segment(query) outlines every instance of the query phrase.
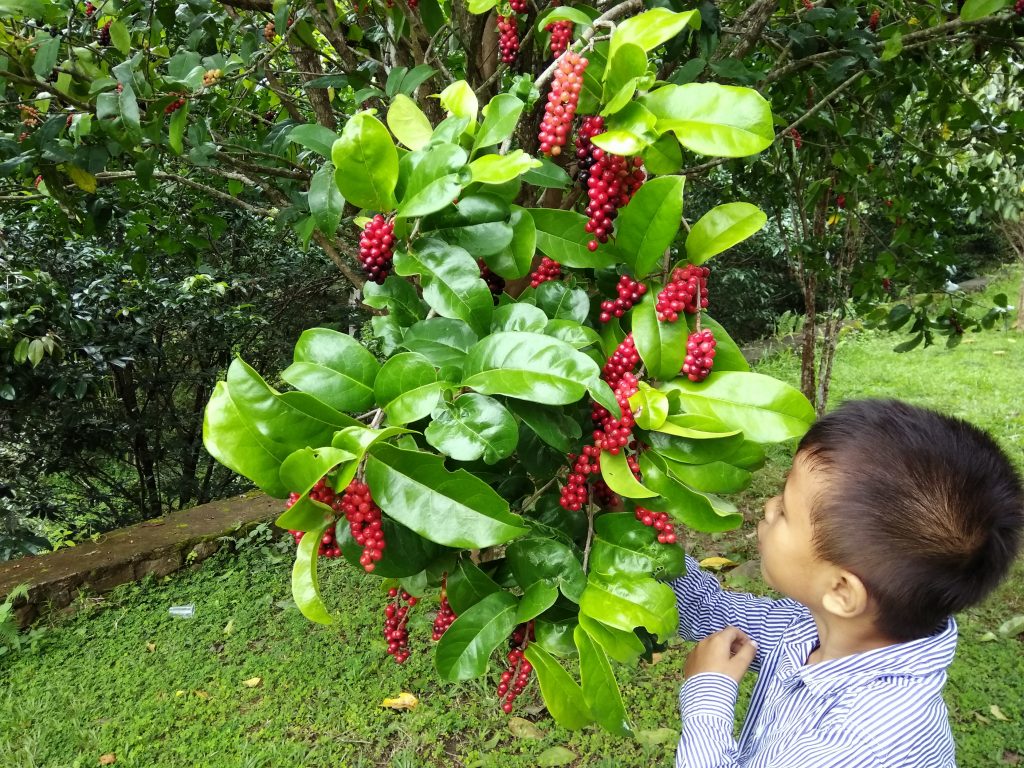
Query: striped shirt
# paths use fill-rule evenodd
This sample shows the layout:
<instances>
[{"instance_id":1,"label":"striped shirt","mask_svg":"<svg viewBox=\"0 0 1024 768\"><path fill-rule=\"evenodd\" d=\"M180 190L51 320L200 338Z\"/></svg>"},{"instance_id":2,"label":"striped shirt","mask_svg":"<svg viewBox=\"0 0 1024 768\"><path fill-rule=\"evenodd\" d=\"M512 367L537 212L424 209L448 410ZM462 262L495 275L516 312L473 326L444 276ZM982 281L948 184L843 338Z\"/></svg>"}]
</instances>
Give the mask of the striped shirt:
<instances>
[{"instance_id":1,"label":"striped shirt","mask_svg":"<svg viewBox=\"0 0 1024 768\"><path fill-rule=\"evenodd\" d=\"M806 666L806 660L818 643L817 627L806 606L789 599L774 600L724 591L712 575L701 571L695 560L687 555L687 575L672 581L680 616L680 633L686 640L699 640L732 624L756 641L758 648L751 669L760 671L738 742L733 736L738 683L720 673L699 673L686 680L680 692L682 731L675 762L676 768L955 768L954 744L941 691L956 647L957 626L951 617L942 631L928 637Z\"/></svg>"}]
</instances>

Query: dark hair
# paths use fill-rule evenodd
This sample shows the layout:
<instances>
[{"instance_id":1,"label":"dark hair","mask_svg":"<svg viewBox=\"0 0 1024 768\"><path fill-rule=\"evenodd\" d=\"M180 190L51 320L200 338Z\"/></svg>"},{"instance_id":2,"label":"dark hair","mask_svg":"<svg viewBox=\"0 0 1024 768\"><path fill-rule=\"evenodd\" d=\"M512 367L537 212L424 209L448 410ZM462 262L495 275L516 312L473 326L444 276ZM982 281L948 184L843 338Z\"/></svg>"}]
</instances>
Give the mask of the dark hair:
<instances>
[{"instance_id":1,"label":"dark hair","mask_svg":"<svg viewBox=\"0 0 1024 768\"><path fill-rule=\"evenodd\" d=\"M939 629L950 615L983 600L1005 576L1019 551L1024 525L1024 491L1013 465L991 436L965 421L894 400L850 400L814 424L799 443L799 451L813 468L827 471L827 490L812 503L813 546L820 557L855 573L864 582L877 610L877 628L892 640L903 641L927 636Z\"/></svg>"}]
</instances>

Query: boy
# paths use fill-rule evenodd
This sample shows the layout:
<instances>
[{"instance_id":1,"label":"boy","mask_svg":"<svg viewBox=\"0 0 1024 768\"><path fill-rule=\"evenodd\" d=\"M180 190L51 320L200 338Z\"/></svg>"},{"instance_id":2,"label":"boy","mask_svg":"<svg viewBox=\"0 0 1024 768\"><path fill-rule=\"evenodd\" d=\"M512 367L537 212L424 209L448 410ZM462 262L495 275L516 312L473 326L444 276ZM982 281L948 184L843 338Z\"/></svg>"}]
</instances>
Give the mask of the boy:
<instances>
[{"instance_id":1,"label":"boy","mask_svg":"<svg viewBox=\"0 0 1024 768\"><path fill-rule=\"evenodd\" d=\"M1011 463L988 434L960 420L895 401L850 401L816 423L801 441L782 494L771 499L757 528L762 572L767 583L787 598L776 600L726 592L688 556L686 576L673 581L680 614L680 635L699 642L686 660L680 702L683 726L676 757L676 768L953 768L954 745L941 692L956 647L957 627L951 615L983 600L1008 572L1020 546L1024 521L1024 491ZM739 680L749 667L760 670L739 742L733 738L734 710Z\"/></svg>"}]
</instances>

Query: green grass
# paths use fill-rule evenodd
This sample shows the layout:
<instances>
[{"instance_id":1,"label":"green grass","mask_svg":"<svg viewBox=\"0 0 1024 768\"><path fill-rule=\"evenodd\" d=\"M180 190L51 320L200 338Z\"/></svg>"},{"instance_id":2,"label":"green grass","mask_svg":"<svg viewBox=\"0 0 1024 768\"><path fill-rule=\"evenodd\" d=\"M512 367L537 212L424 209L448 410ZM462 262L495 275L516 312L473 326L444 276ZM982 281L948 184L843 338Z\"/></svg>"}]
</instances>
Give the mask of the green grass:
<instances>
[{"instance_id":1,"label":"green grass","mask_svg":"<svg viewBox=\"0 0 1024 768\"><path fill-rule=\"evenodd\" d=\"M103 753L116 753L118 766L174 767L381 766L536 766L557 746L570 750L576 766L669 766L678 731L676 699L684 656L678 643L656 664L618 670L621 687L642 742L618 740L595 729L572 733L557 728L540 706L532 684L517 713L542 729L541 740L514 737L494 695L500 669L494 664L486 680L450 685L439 683L427 648L434 601L419 604L409 630L416 651L405 666L396 666L386 655L380 632L384 599L377 582L333 561L322 568L324 591L340 619L334 628L307 623L290 601L290 548L256 542L243 547L238 555L217 555L195 571L121 588L101 599L85 600L78 614L52 624L18 652L0 657L0 764L5 768L95 766ZM900 338L855 330L844 334L837 358L832 400L868 396L894 396L963 416L992 431L1024 468L1024 336L995 331L968 338L959 348L918 350L901 356L890 351ZM1024 612L1024 565L1018 563L1010 579L984 604L959 616L961 642L945 688L962 768L1010 765L1024 755L1024 646L1020 639L987 638L1003 621ZM756 555L751 524L787 469L788 449L772 449L770 463L739 501L748 521L741 530L722 535L691 537L687 544L698 556L723 554L743 561ZM761 364L759 369L795 383L799 365L792 354L780 354ZM401 691L412 691L421 701L413 711L398 712L381 708L380 701ZM169 605L195 602L197 615L189 620L168 617ZM760 590L756 578L743 580L744 569L729 577L730 583ZM260 676L261 684L249 689L241 681ZM1000 721L989 709L994 704L1008 720Z\"/></svg>"}]
</instances>

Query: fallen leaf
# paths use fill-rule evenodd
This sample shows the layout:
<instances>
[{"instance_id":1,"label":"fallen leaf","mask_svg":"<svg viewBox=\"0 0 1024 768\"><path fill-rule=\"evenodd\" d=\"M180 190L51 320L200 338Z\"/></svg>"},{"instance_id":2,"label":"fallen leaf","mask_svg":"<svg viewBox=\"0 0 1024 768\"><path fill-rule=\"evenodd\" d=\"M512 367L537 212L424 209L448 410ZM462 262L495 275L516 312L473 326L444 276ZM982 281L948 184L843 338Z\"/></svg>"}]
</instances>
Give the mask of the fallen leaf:
<instances>
[{"instance_id":1,"label":"fallen leaf","mask_svg":"<svg viewBox=\"0 0 1024 768\"><path fill-rule=\"evenodd\" d=\"M546 733L534 723L521 717L511 717L508 724L509 729L514 736L518 738L543 739Z\"/></svg>"},{"instance_id":2,"label":"fallen leaf","mask_svg":"<svg viewBox=\"0 0 1024 768\"><path fill-rule=\"evenodd\" d=\"M977 720L981 723L987 725L991 724L991 720L983 715L975 711L974 715Z\"/></svg>"},{"instance_id":3,"label":"fallen leaf","mask_svg":"<svg viewBox=\"0 0 1024 768\"><path fill-rule=\"evenodd\" d=\"M254 677L242 681L243 685L249 688L254 688L260 685L261 681L261 677Z\"/></svg>"},{"instance_id":4,"label":"fallen leaf","mask_svg":"<svg viewBox=\"0 0 1024 768\"><path fill-rule=\"evenodd\" d=\"M174 693L176 697L181 697L185 695L187 691L183 690L178 690Z\"/></svg>"},{"instance_id":5,"label":"fallen leaf","mask_svg":"<svg viewBox=\"0 0 1024 768\"><path fill-rule=\"evenodd\" d=\"M100 756L99 760L99 764L105 766L114 764L116 761L116 755L113 753L108 753Z\"/></svg>"},{"instance_id":6,"label":"fallen leaf","mask_svg":"<svg viewBox=\"0 0 1024 768\"><path fill-rule=\"evenodd\" d=\"M986 632L978 638L978 642L982 643L995 641L999 638L992 632Z\"/></svg>"},{"instance_id":7,"label":"fallen leaf","mask_svg":"<svg viewBox=\"0 0 1024 768\"><path fill-rule=\"evenodd\" d=\"M196 696L204 700L209 700L210 696L206 691L202 690L196 690L195 693Z\"/></svg>"},{"instance_id":8,"label":"fallen leaf","mask_svg":"<svg viewBox=\"0 0 1024 768\"><path fill-rule=\"evenodd\" d=\"M418 705L418 698L409 692L401 692L396 698L385 698L382 703L381 706L398 710L411 709Z\"/></svg>"},{"instance_id":9,"label":"fallen leaf","mask_svg":"<svg viewBox=\"0 0 1024 768\"><path fill-rule=\"evenodd\" d=\"M151 642L149 642L146 646L148 652L151 652L149 653L155 652L156 648L156 644Z\"/></svg>"},{"instance_id":10,"label":"fallen leaf","mask_svg":"<svg viewBox=\"0 0 1024 768\"><path fill-rule=\"evenodd\" d=\"M998 633L1006 637L1013 637L1024 632L1024 615L1017 615L1003 623L998 629Z\"/></svg>"},{"instance_id":11,"label":"fallen leaf","mask_svg":"<svg viewBox=\"0 0 1024 768\"><path fill-rule=\"evenodd\" d=\"M726 568L736 567L739 564L724 557L709 557L700 561L699 565L703 568L709 568L717 571Z\"/></svg>"},{"instance_id":12,"label":"fallen leaf","mask_svg":"<svg viewBox=\"0 0 1024 768\"><path fill-rule=\"evenodd\" d=\"M234 628L234 620L231 618L224 628L222 632L226 635L232 635Z\"/></svg>"},{"instance_id":13,"label":"fallen leaf","mask_svg":"<svg viewBox=\"0 0 1024 768\"><path fill-rule=\"evenodd\" d=\"M669 728L659 728L657 729L649 729L638 731L636 734L637 741L644 747L649 748L665 744L677 742L679 735L678 730Z\"/></svg>"},{"instance_id":14,"label":"fallen leaf","mask_svg":"<svg viewBox=\"0 0 1024 768\"><path fill-rule=\"evenodd\" d=\"M576 759L576 754L562 746L554 746L549 748L540 754L537 759L537 765L545 768L569 764Z\"/></svg>"},{"instance_id":15,"label":"fallen leaf","mask_svg":"<svg viewBox=\"0 0 1024 768\"><path fill-rule=\"evenodd\" d=\"M992 354L998 356L1002 356L1007 354L1007 350L993 350Z\"/></svg>"},{"instance_id":16,"label":"fallen leaf","mask_svg":"<svg viewBox=\"0 0 1024 768\"><path fill-rule=\"evenodd\" d=\"M662 660L665 654L657 652L653 652L651 655L651 659L649 663L652 665L657 664Z\"/></svg>"},{"instance_id":17,"label":"fallen leaf","mask_svg":"<svg viewBox=\"0 0 1024 768\"><path fill-rule=\"evenodd\" d=\"M1002 711L998 705L993 704L989 706L989 711L995 719L1000 721L1007 722L1010 720Z\"/></svg>"}]
</instances>

